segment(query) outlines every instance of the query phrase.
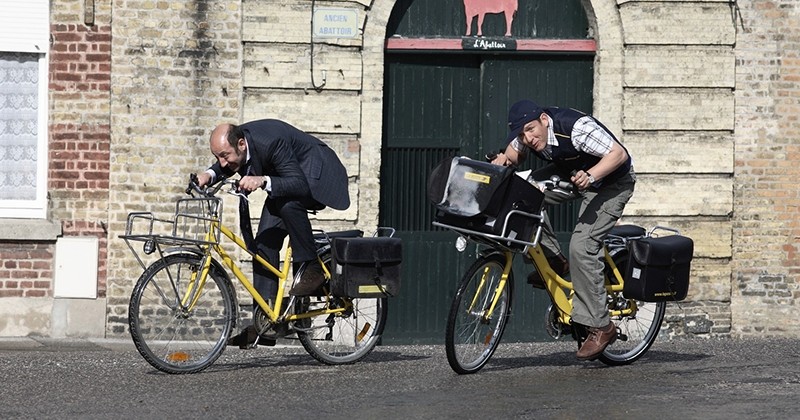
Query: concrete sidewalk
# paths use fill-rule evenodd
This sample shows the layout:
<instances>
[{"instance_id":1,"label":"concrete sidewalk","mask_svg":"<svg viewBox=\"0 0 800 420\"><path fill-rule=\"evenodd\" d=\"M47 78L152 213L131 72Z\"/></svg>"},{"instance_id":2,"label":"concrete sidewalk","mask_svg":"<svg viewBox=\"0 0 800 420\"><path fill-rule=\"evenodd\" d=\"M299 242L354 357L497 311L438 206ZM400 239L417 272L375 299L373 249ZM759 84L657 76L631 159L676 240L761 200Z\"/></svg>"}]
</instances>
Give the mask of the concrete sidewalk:
<instances>
[{"instance_id":1,"label":"concrete sidewalk","mask_svg":"<svg viewBox=\"0 0 800 420\"><path fill-rule=\"evenodd\" d=\"M130 338L116 338L112 339L102 338L58 338L31 336L24 337L0 337L0 351L29 351L33 350L46 351L93 350L91 349L102 350L124 351L135 349L133 342Z\"/></svg>"}]
</instances>

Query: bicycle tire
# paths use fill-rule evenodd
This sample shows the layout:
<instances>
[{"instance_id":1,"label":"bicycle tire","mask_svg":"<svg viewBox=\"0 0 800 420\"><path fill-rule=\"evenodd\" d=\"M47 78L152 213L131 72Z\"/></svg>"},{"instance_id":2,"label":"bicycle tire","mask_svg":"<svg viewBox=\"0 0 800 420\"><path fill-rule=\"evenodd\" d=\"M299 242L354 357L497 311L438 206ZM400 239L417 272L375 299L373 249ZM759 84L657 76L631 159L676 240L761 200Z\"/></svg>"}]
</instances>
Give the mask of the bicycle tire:
<instances>
[{"instance_id":1,"label":"bicycle tire","mask_svg":"<svg viewBox=\"0 0 800 420\"><path fill-rule=\"evenodd\" d=\"M446 351L448 362L453 370L459 374L471 374L480 371L490 359L500 342L510 315L513 295L513 273L509 273L508 279L492 316L484 319L483 314L492 302L497 285L501 278L505 264L505 256L498 254L491 254L475 261L464 275L458 288L449 312L446 330ZM473 303L477 303L481 306L475 311Z\"/></svg>"},{"instance_id":2,"label":"bicycle tire","mask_svg":"<svg viewBox=\"0 0 800 420\"><path fill-rule=\"evenodd\" d=\"M618 333L617 340L606 348L597 359L609 366L618 366L630 364L642 357L654 343L660 330L665 313L666 302L652 302L632 301L624 298L621 291L611 295L610 302L625 306L635 302L636 308L635 312L630 315L612 317L612 321L616 326ZM627 250L624 249L613 255L613 261L621 273L625 273L629 256ZM606 266L604 273L609 280L614 278L609 266ZM579 348L586 336L586 332L583 328L579 335Z\"/></svg>"},{"instance_id":3,"label":"bicycle tire","mask_svg":"<svg viewBox=\"0 0 800 420\"><path fill-rule=\"evenodd\" d=\"M384 329L388 313L388 298L356 298L336 297L328 295L320 297L309 297L297 298L295 305L295 314L321 309L325 307L340 307L351 308L340 314L333 314L295 322L298 339L306 351L315 359L323 364L332 365L352 364L361 360L371 353L380 340ZM331 255L328 253L321 256L323 262L332 274ZM305 263L299 270L297 276L301 276L306 267Z\"/></svg>"},{"instance_id":4,"label":"bicycle tire","mask_svg":"<svg viewBox=\"0 0 800 420\"><path fill-rule=\"evenodd\" d=\"M202 265L202 255L182 253L169 255L149 266L139 278L133 290L129 306L129 323L130 333L137 350L148 363L160 371L172 374L183 374L199 372L214 363L223 352L237 316L236 295L227 274L212 266L200 297L190 312L180 307L180 301L186 294L190 277L197 274Z\"/></svg>"}]
</instances>

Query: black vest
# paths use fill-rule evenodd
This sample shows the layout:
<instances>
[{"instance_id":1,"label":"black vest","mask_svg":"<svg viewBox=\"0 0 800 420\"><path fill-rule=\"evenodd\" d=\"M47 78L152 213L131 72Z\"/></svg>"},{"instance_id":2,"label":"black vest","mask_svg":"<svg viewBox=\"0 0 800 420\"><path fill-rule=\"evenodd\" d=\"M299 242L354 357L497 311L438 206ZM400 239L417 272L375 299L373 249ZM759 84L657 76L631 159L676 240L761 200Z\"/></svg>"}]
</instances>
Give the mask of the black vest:
<instances>
[{"instance_id":1,"label":"black vest","mask_svg":"<svg viewBox=\"0 0 800 420\"><path fill-rule=\"evenodd\" d=\"M602 158L576 150L571 139L572 130L577 120L588 115L575 110L553 107L545 109L545 113L551 118L554 133L558 141L558 146L550 146L552 161L560 167L573 171L587 170L597 164ZM629 172L632 164L632 160L629 152L627 161L602 180L594 184L597 188L603 183L612 183ZM612 132L600 122L589 115L601 128L606 130L609 134L627 153L627 149L619 142ZM547 160L544 156L537 152L535 153L541 158Z\"/></svg>"}]
</instances>

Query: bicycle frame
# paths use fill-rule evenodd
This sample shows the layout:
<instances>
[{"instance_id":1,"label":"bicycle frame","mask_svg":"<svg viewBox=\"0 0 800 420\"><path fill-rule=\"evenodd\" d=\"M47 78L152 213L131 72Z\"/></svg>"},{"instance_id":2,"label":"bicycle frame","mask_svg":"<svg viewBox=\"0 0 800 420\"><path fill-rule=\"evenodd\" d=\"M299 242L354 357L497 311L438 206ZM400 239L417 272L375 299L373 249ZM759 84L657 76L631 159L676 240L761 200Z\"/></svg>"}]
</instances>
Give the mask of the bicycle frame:
<instances>
[{"instance_id":1,"label":"bicycle frame","mask_svg":"<svg viewBox=\"0 0 800 420\"><path fill-rule=\"evenodd\" d=\"M535 246L528 247L527 254L544 280L545 288L559 313L559 321L567 325L571 324L572 300L574 295L572 283L561 277L551 268L542 250L541 246L538 242ZM493 301L484 315L485 319L490 317L500 298L507 279L512 267L514 253L510 251L504 251L505 263L502 277L494 294ZM621 292L624 286L624 279L607 248L604 246L605 261L612 270L615 279L606 278L606 289L608 293ZM632 314L636 310L635 301L630 308L609 311L611 316L620 316Z\"/></svg>"},{"instance_id":2,"label":"bicycle frame","mask_svg":"<svg viewBox=\"0 0 800 420\"><path fill-rule=\"evenodd\" d=\"M207 244L200 247L204 252L204 257L196 287L189 287L182 303L189 311L199 298L199 293L192 292L192 290L203 290L207 276L211 268L211 249L219 255L223 264L230 270L269 318L272 323L278 321L281 317L284 300L283 291L289 278L289 270L292 253L291 245L288 245L283 259L285 263L281 269L276 268L262 257L248 249L243 239L239 237L218 221L212 221L212 228L207 232L205 240ZM240 248L244 250L256 261L278 277L278 292L273 307L266 302L247 277L221 245L216 235L217 231L232 241ZM322 315L341 313L348 309L344 308L328 308L297 314L291 314L284 317L282 321L294 321L307 318L311 318ZM326 278L330 278L330 273L325 264L321 264ZM191 303L187 304L191 299Z\"/></svg>"}]
</instances>

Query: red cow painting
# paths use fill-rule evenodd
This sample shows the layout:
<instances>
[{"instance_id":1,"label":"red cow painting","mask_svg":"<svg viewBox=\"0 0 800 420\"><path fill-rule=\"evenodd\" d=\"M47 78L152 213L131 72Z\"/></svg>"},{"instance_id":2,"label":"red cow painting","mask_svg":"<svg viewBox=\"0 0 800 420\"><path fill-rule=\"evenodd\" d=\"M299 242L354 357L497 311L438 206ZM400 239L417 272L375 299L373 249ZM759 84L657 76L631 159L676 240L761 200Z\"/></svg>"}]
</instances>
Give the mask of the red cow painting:
<instances>
[{"instance_id":1,"label":"red cow painting","mask_svg":"<svg viewBox=\"0 0 800 420\"><path fill-rule=\"evenodd\" d=\"M482 36L482 27L485 15L487 13L491 14L504 13L506 24L505 36L510 37L513 18L518 8L518 0L463 0L466 17L466 36L471 36L472 28L472 19L477 16L477 36Z\"/></svg>"}]
</instances>

